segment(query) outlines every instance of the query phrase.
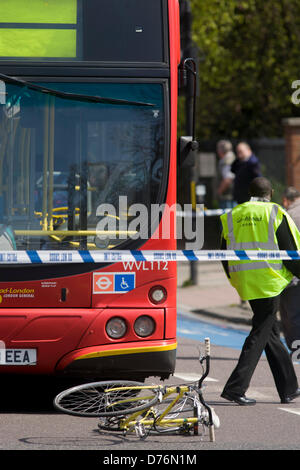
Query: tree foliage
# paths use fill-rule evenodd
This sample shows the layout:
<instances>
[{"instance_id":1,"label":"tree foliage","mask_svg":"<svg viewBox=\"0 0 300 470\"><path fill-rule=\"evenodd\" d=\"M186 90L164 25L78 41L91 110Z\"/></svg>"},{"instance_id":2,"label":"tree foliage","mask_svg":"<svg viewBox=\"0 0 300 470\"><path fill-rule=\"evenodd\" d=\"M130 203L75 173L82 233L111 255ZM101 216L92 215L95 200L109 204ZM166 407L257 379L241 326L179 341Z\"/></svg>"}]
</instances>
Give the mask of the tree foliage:
<instances>
[{"instance_id":1,"label":"tree foliage","mask_svg":"<svg viewBox=\"0 0 300 470\"><path fill-rule=\"evenodd\" d=\"M197 113L197 138L205 139L223 136L231 138L273 137L283 135L282 121L283 117L299 116L299 108L291 102L292 82L300 78L299 58L300 42L300 0L191 0L193 20L193 40L198 47L200 58L199 76L200 84L200 94Z\"/></svg>"}]
</instances>

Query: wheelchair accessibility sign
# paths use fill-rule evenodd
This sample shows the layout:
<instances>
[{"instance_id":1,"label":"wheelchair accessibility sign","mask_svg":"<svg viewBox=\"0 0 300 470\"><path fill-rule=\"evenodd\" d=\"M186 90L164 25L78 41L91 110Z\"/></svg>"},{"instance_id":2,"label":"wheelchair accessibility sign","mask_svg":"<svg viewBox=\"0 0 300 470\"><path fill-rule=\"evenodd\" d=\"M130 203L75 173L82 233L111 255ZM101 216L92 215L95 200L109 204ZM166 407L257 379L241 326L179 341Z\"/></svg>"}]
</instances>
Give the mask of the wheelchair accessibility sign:
<instances>
[{"instance_id":1,"label":"wheelchair accessibility sign","mask_svg":"<svg viewBox=\"0 0 300 470\"><path fill-rule=\"evenodd\" d=\"M135 273L109 273L97 272L93 274L93 294L115 294L126 293L134 289L135 289Z\"/></svg>"}]
</instances>

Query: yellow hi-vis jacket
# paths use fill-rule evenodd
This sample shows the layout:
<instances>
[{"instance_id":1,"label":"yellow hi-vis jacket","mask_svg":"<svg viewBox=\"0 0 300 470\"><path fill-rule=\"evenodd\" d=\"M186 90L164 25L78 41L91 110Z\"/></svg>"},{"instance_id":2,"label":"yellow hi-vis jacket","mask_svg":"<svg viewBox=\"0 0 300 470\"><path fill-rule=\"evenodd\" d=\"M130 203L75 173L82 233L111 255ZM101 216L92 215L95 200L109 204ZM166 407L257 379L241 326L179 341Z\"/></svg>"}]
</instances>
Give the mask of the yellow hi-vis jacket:
<instances>
[{"instance_id":1,"label":"yellow hi-vis jacket","mask_svg":"<svg viewBox=\"0 0 300 470\"><path fill-rule=\"evenodd\" d=\"M300 248L300 234L294 222L281 206L271 202L254 201L250 201L237 206L231 211L221 216L222 227L223 229L222 236L226 241L227 249L232 250L249 250L272 251L279 250L279 248L276 236L276 232L284 216L286 216L290 230L294 238L298 251ZM293 275L284 265L280 259L267 259L260 261L252 260L232 261L228 261L228 266L230 278L230 282L237 291L242 300L249 300L261 298L273 297L279 295L292 280Z\"/></svg>"}]
</instances>

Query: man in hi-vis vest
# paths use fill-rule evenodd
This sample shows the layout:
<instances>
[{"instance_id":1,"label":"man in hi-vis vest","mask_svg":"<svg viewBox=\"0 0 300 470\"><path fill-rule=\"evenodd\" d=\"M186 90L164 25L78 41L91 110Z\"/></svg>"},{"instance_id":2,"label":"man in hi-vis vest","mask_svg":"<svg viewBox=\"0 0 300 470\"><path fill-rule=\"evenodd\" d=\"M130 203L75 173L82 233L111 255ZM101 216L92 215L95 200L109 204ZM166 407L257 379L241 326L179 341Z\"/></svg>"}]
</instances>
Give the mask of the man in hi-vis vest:
<instances>
[{"instance_id":1,"label":"man in hi-vis vest","mask_svg":"<svg viewBox=\"0 0 300 470\"><path fill-rule=\"evenodd\" d=\"M300 278L300 260L286 261L272 258L261 260L224 261L223 266L231 284L237 291L242 300L248 300L253 312L252 329L243 346L237 365L228 380L220 396L241 405L254 405L256 401L245 396L246 391L249 387L250 381L261 355L264 350L271 369L279 396L282 403L288 403L300 395L300 390L290 355L280 339L280 334L276 316L279 306L280 293L287 287L294 275ZM249 190L251 200L237 206L231 211L221 216L222 228L222 249L235 250L290 250L300 250L300 234L294 222L281 206L271 202L271 198L273 193L271 183L266 178L258 177L251 182Z\"/></svg>"}]
</instances>

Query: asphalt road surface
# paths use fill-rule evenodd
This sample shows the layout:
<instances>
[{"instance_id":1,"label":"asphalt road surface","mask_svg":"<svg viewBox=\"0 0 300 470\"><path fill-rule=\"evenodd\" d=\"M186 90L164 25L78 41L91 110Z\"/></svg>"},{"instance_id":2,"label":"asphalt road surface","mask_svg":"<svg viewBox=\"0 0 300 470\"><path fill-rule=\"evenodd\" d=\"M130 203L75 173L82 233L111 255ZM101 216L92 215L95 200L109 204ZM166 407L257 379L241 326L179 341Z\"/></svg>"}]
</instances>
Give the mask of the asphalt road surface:
<instances>
[{"instance_id":1,"label":"asphalt road surface","mask_svg":"<svg viewBox=\"0 0 300 470\"><path fill-rule=\"evenodd\" d=\"M199 321L195 314L187 317L179 316L178 329L179 339L176 372L167 382L178 383L195 379L200 376L200 368L198 360L198 349L207 335L211 337L211 370L204 395L209 404L213 406L221 421L221 426L216 431L216 442L210 442L208 435L201 436L187 435L151 435L142 441L133 434L123 435L117 433L99 432L97 426L97 419L73 417L55 412L51 406L51 392L47 388L42 398L35 394L35 390L28 379L14 385L13 389L3 382L0 391L0 450L52 450L77 450L90 452L96 450L100 463L125 464L122 460L113 462L112 459L119 458L129 450L133 455L138 451L144 451L137 457L145 463L151 454L167 453L167 460L172 455L185 452L177 463L196 464L196 458L202 450L259 450L300 449L300 398L287 406L280 403L266 359L262 357L256 370L247 395L256 399L257 405L249 407L242 407L220 398L220 393L236 362L247 331L228 328ZM295 364L296 372L300 380L300 364ZM149 378L146 383L157 383L157 378ZM130 467L137 466L138 461L132 461ZM172 461L166 460L159 462L166 464ZM183 460L189 457L190 461Z\"/></svg>"}]
</instances>

